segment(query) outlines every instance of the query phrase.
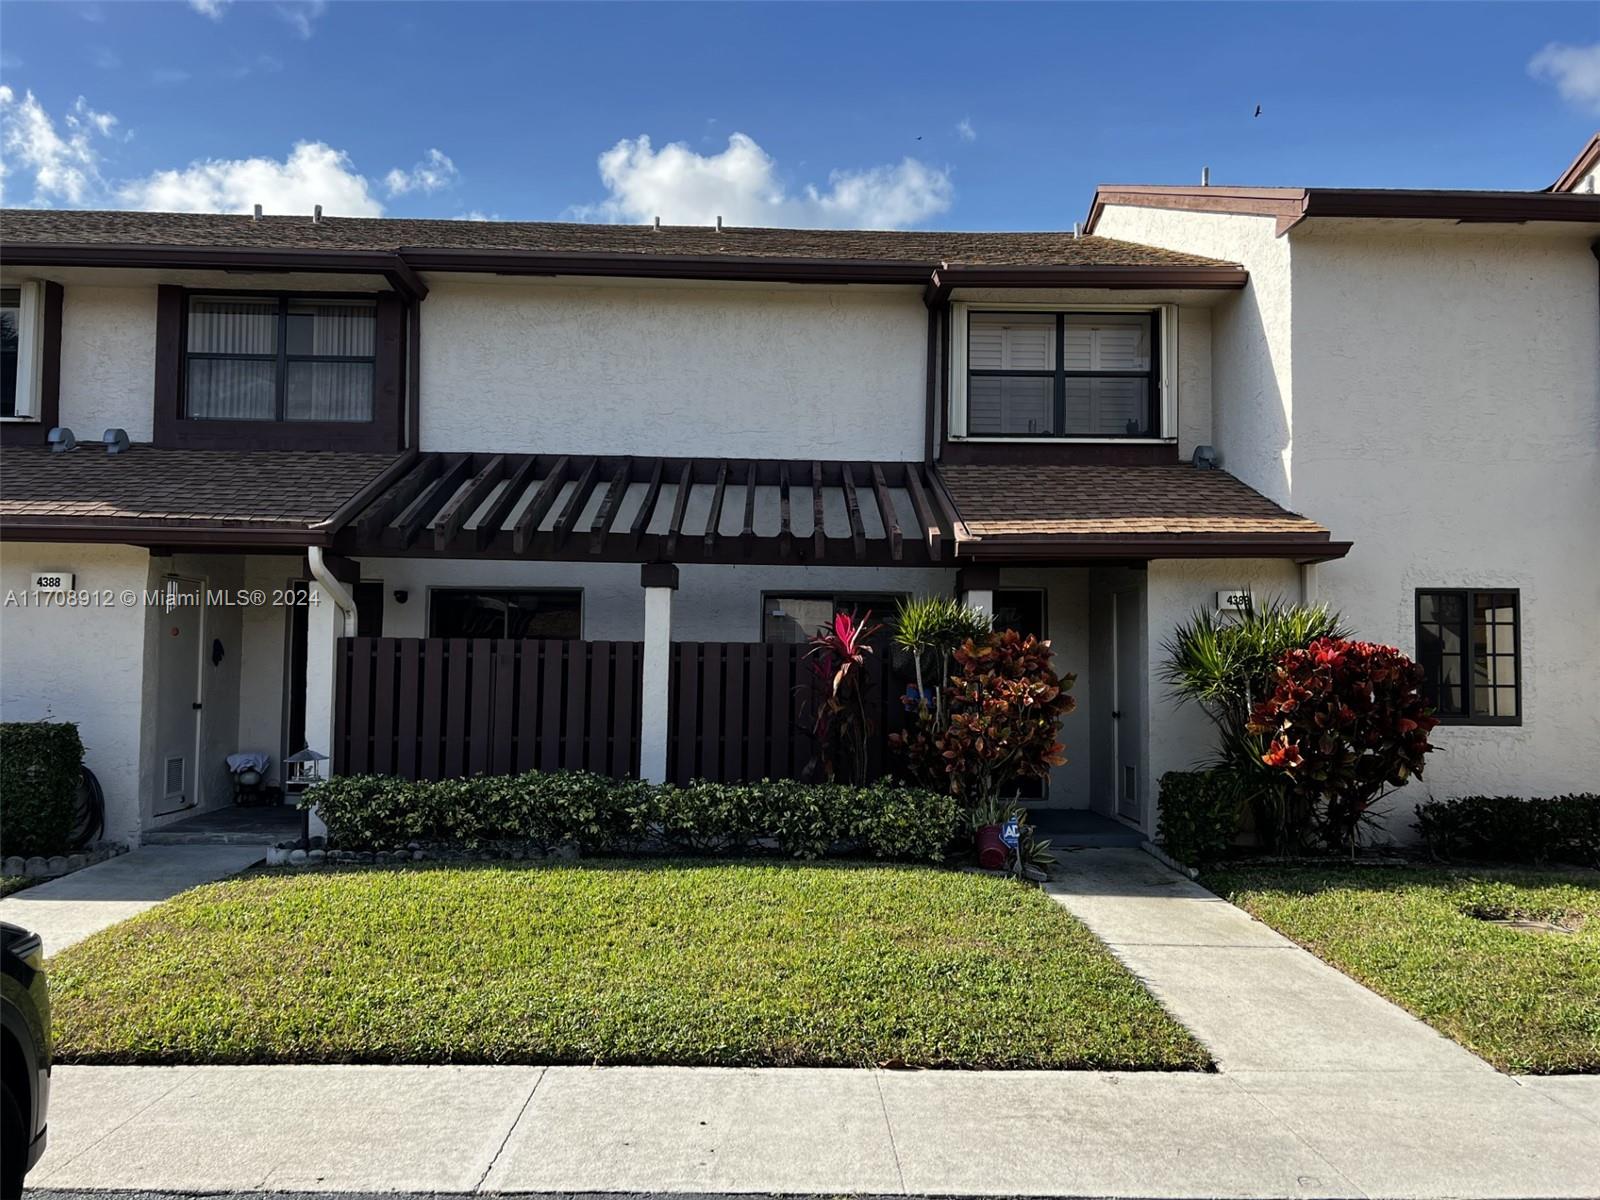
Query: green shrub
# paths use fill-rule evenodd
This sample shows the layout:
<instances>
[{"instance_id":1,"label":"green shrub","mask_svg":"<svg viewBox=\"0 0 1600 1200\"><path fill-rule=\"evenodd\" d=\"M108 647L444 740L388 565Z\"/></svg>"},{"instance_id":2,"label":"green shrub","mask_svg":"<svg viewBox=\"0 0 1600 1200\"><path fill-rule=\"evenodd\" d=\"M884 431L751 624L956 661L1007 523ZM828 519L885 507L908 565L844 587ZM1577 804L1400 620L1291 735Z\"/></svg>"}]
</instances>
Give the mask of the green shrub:
<instances>
[{"instance_id":1,"label":"green shrub","mask_svg":"<svg viewBox=\"0 0 1600 1200\"><path fill-rule=\"evenodd\" d=\"M1167 772L1159 781L1158 812L1158 840L1169 855L1181 862L1193 865L1216 860L1227 851L1238 833L1242 809L1240 788L1227 771L1223 770Z\"/></svg>"},{"instance_id":2,"label":"green shrub","mask_svg":"<svg viewBox=\"0 0 1600 1200\"><path fill-rule=\"evenodd\" d=\"M883 780L869 786L834 784L810 785L788 780L735 783L696 781L685 787L617 780L577 770L414 783L389 777L351 775L323 782L307 793L304 803L315 806L327 827L331 846L385 849L413 841L458 843L519 842L547 852L571 844L590 854L628 852L649 844L692 854L714 855L768 849L787 857L813 859L837 852L864 852L878 858L939 861L961 823L956 798Z\"/></svg>"},{"instance_id":3,"label":"green shrub","mask_svg":"<svg viewBox=\"0 0 1600 1200\"><path fill-rule=\"evenodd\" d=\"M77 790L82 774L83 748L76 725L69 723L31 722L0 723L0 854L7 856L52 856L69 852L77 814Z\"/></svg>"},{"instance_id":4,"label":"green shrub","mask_svg":"<svg viewBox=\"0 0 1600 1200\"><path fill-rule=\"evenodd\" d=\"M1508 796L1471 796L1424 802L1416 811L1415 826L1435 857L1447 859L1456 857L1494 861L1543 863L1556 860L1600 867L1600 794L1590 793L1527 799Z\"/></svg>"}]
</instances>

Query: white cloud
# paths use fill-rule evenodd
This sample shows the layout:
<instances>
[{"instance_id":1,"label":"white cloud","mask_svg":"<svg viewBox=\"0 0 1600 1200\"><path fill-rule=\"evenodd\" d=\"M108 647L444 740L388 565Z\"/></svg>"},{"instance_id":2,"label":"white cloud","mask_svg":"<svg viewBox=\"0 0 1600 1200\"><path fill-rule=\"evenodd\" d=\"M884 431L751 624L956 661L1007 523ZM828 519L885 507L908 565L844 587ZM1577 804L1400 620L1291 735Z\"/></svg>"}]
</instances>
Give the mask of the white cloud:
<instances>
[{"instance_id":1,"label":"white cloud","mask_svg":"<svg viewBox=\"0 0 1600 1200\"><path fill-rule=\"evenodd\" d=\"M231 0L188 0L189 6L196 12L211 19L220 21Z\"/></svg>"},{"instance_id":2,"label":"white cloud","mask_svg":"<svg viewBox=\"0 0 1600 1200\"><path fill-rule=\"evenodd\" d=\"M1600 114L1600 42L1579 46L1551 42L1536 54L1528 63L1528 72L1535 78L1553 82L1563 99Z\"/></svg>"},{"instance_id":3,"label":"white cloud","mask_svg":"<svg viewBox=\"0 0 1600 1200\"><path fill-rule=\"evenodd\" d=\"M26 177L33 189L26 202L39 206L64 205L167 211L248 213L259 203L267 213L308 213L319 203L329 215L380 216L384 210L376 183L356 170L347 153L318 141L300 141L283 160L266 157L194 161L179 169L159 170L141 178L109 182L104 173L101 142L127 141L114 114L94 110L82 96L57 123L29 91L19 100L11 87L0 85L0 194L5 185ZM390 171L388 181L401 176L408 190L431 192L455 179L456 169L447 155L434 148L410 172Z\"/></svg>"},{"instance_id":4,"label":"white cloud","mask_svg":"<svg viewBox=\"0 0 1600 1200\"><path fill-rule=\"evenodd\" d=\"M47 205L58 201L73 205L82 204L103 188L96 137L110 137L118 123L114 116L92 110L81 96L63 120L63 133L29 90L19 101L10 87L0 85L0 146L7 159L3 179L24 170L33 178L32 203Z\"/></svg>"},{"instance_id":5,"label":"white cloud","mask_svg":"<svg viewBox=\"0 0 1600 1200\"><path fill-rule=\"evenodd\" d=\"M180 170L164 170L121 185L115 194L123 206L150 211L249 213L257 202L269 213L308 213L319 203L329 215L380 216L384 206L373 196L368 180L353 169L347 154L320 142L299 142L285 160L258 157L245 159L197 161Z\"/></svg>"},{"instance_id":6,"label":"white cloud","mask_svg":"<svg viewBox=\"0 0 1600 1200\"><path fill-rule=\"evenodd\" d=\"M309 40L314 34L314 22L323 16L327 8L326 0L305 0L299 3L275 5L275 12L283 20L303 39Z\"/></svg>"},{"instance_id":7,"label":"white cloud","mask_svg":"<svg viewBox=\"0 0 1600 1200\"><path fill-rule=\"evenodd\" d=\"M396 168L387 173L384 182L390 196L396 196L415 191L430 194L452 184L459 174L452 160L437 148L430 148L424 158L407 171Z\"/></svg>"},{"instance_id":8,"label":"white cloud","mask_svg":"<svg viewBox=\"0 0 1600 1200\"><path fill-rule=\"evenodd\" d=\"M976 141L978 136L970 118L964 118L955 125L956 132L961 141L969 143Z\"/></svg>"},{"instance_id":9,"label":"white cloud","mask_svg":"<svg viewBox=\"0 0 1600 1200\"><path fill-rule=\"evenodd\" d=\"M497 214L492 215L479 210L471 210L458 214L454 219L458 220L484 222L501 219Z\"/></svg>"},{"instance_id":10,"label":"white cloud","mask_svg":"<svg viewBox=\"0 0 1600 1200\"><path fill-rule=\"evenodd\" d=\"M683 143L671 143L656 151L648 136L622 140L599 156L598 167L609 197L599 203L570 210L577 218L624 222L646 222L658 215L668 224L710 224L720 215L730 224L801 227L898 228L916 223L949 208L954 190L947 173L908 157L897 164L830 173L826 191L810 184L792 194L778 176L775 162L750 136L734 132L722 152L703 156Z\"/></svg>"}]
</instances>

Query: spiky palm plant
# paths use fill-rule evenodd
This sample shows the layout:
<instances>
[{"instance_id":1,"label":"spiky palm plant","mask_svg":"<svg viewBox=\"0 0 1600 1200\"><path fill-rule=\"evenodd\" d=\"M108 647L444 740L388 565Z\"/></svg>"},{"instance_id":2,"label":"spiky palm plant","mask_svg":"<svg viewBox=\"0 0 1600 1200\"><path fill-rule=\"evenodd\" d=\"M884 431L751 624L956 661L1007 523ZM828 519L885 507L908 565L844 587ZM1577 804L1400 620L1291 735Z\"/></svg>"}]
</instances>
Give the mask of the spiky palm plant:
<instances>
[{"instance_id":1,"label":"spiky palm plant","mask_svg":"<svg viewBox=\"0 0 1600 1200\"><path fill-rule=\"evenodd\" d=\"M1272 690L1272 674L1286 650L1303 649L1318 638L1349 636L1340 616L1325 605L1288 604L1275 597L1258 609L1249 604L1238 618L1222 618L1208 610L1198 610L1163 643L1162 678L1181 699L1196 702L1219 728L1218 757L1209 765L1227 772L1255 811L1258 829L1278 851L1290 847L1309 835L1309 814L1301 812L1279 773L1264 765L1265 739L1247 729L1253 707Z\"/></svg>"},{"instance_id":2,"label":"spiky palm plant","mask_svg":"<svg viewBox=\"0 0 1600 1200\"><path fill-rule=\"evenodd\" d=\"M929 692L924 672L936 672L932 690L936 717L943 718L943 687L949 678L951 657L967 640L980 638L991 631L992 621L988 614L966 606L950 596L927 595L903 600L898 604L894 626L894 642L912 656L921 709L927 712Z\"/></svg>"}]
</instances>

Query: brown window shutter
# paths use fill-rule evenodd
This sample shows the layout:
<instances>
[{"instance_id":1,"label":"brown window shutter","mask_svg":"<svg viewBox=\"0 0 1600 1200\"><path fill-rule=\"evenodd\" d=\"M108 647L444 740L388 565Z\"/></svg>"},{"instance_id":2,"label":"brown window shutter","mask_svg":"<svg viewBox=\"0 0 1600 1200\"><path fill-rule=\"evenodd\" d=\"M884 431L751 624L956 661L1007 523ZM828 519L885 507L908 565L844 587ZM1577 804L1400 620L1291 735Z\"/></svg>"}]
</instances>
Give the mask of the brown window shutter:
<instances>
[{"instance_id":1,"label":"brown window shutter","mask_svg":"<svg viewBox=\"0 0 1600 1200\"><path fill-rule=\"evenodd\" d=\"M172 446L177 442L177 424L181 417L184 292L181 287L161 284L158 288L154 390L153 434L156 445Z\"/></svg>"},{"instance_id":2,"label":"brown window shutter","mask_svg":"<svg viewBox=\"0 0 1600 1200\"><path fill-rule=\"evenodd\" d=\"M402 448L404 421L403 397L405 374L405 313L403 300L393 292L379 295L376 304L376 358L374 366L374 420L381 430L385 446L397 450Z\"/></svg>"}]
</instances>

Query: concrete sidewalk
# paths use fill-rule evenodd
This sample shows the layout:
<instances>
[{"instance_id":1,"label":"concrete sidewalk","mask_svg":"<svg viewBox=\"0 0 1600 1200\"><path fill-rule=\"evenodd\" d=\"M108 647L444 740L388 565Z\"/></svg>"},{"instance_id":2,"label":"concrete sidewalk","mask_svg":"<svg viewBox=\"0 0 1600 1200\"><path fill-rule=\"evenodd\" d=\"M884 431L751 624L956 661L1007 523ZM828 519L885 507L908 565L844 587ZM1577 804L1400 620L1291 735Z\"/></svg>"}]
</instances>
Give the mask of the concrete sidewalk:
<instances>
[{"instance_id":1,"label":"concrete sidewalk","mask_svg":"<svg viewBox=\"0 0 1600 1200\"><path fill-rule=\"evenodd\" d=\"M1265 1073L905 1072L734 1068L308 1067L62 1068L56 1079L49 1150L28 1182L39 1188L183 1191L646 1192L747 1192L1146 1197L1593 1197L1600 1174L1600 1118L1501 1075Z\"/></svg>"},{"instance_id":2,"label":"concrete sidewalk","mask_svg":"<svg viewBox=\"0 0 1600 1200\"><path fill-rule=\"evenodd\" d=\"M143 846L131 852L0 899L0 919L41 934L47 955L53 954L102 929L140 913L188 889L236 873L263 859L264 846Z\"/></svg>"},{"instance_id":3,"label":"concrete sidewalk","mask_svg":"<svg viewBox=\"0 0 1600 1200\"><path fill-rule=\"evenodd\" d=\"M1135 850L1091 850L1068 854L1049 893L1091 927L1214 1052L1219 1073L971 1072L539 1067L352 1067L64 1068L58 1071L51 1113L51 1146L29 1183L41 1188L187 1191L714 1192L1164 1197L1593 1197L1600 1189L1600 1076L1529 1080L1505 1076L1236 909Z\"/></svg>"}]
</instances>

